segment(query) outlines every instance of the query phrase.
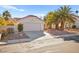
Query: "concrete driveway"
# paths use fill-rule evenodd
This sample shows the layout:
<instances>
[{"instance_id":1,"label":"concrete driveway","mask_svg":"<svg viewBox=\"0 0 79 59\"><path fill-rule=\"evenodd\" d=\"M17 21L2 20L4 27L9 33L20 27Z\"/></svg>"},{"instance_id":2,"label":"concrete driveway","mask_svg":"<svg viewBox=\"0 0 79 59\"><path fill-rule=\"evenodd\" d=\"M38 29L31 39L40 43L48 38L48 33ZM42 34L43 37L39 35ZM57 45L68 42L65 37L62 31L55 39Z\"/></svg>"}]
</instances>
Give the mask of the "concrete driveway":
<instances>
[{"instance_id":1,"label":"concrete driveway","mask_svg":"<svg viewBox=\"0 0 79 59\"><path fill-rule=\"evenodd\" d=\"M0 44L13 44L18 43L29 42L37 39L38 38L45 36L45 35L43 31L28 31L24 32L26 35L27 36L30 38L25 37L27 38L17 39L7 40L4 42L0 42Z\"/></svg>"},{"instance_id":2,"label":"concrete driveway","mask_svg":"<svg viewBox=\"0 0 79 59\"><path fill-rule=\"evenodd\" d=\"M23 33L27 33L26 34L31 40L31 41L38 38L42 37L46 35L44 32L45 31L27 31Z\"/></svg>"}]
</instances>

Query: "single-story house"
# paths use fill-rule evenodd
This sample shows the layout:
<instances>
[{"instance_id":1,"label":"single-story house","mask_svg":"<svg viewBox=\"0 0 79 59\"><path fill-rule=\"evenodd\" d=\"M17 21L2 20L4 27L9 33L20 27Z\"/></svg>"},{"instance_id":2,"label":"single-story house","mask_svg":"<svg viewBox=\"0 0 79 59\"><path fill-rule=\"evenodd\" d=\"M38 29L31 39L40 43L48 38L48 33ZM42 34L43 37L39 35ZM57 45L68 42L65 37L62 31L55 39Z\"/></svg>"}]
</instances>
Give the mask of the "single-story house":
<instances>
[{"instance_id":1,"label":"single-story house","mask_svg":"<svg viewBox=\"0 0 79 59\"><path fill-rule=\"evenodd\" d=\"M28 16L21 18L10 18L10 19L6 21L4 20L5 25L4 26L0 26L0 30L1 29L13 28L16 32L17 31L19 30L17 28L19 23L23 24L23 31L43 31L44 29L44 24L42 19L36 16L32 15L28 15Z\"/></svg>"},{"instance_id":2,"label":"single-story house","mask_svg":"<svg viewBox=\"0 0 79 59\"><path fill-rule=\"evenodd\" d=\"M44 29L44 24L42 19L36 16L32 15L28 15L28 16L21 18L20 21L23 25L23 31L43 31Z\"/></svg>"},{"instance_id":3,"label":"single-story house","mask_svg":"<svg viewBox=\"0 0 79 59\"><path fill-rule=\"evenodd\" d=\"M19 24L18 20L17 20L10 18L10 19L6 21L7 20L0 20L2 23L1 25L0 23L0 32L3 30L5 30L9 28L13 28L15 32L16 30L17 32L17 25ZM2 24L3 24L3 25L2 26Z\"/></svg>"},{"instance_id":4,"label":"single-story house","mask_svg":"<svg viewBox=\"0 0 79 59\"><path fill-rule=\"evenodd\" d=\"M77 28L79 28L79 16L75 16L77 20L75 20L76 29Z\"/></svg>"},{"instance_id":5,"label":"single-story house","mask_svg":"<svg viewBox=\"0 0 79 59\"><path fill-rule=\"evenodd\" d=\"M75 15L72 15L75 17L74 21L76 22L67 24L65 25L68 26L72 28L73 24L74 26L75 24L76 28L79 28L79 16Z\"/></svg>"}]
</instances>

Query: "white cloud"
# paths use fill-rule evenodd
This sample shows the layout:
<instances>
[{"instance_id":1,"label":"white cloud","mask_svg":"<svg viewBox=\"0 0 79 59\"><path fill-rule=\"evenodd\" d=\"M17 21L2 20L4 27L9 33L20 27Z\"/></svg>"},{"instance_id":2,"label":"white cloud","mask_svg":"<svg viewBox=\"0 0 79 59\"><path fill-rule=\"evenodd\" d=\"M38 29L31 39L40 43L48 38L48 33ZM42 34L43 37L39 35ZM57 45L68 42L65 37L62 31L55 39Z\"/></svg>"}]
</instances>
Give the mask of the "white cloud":
<instances>
[{"instance_id":1,"label":"white cloud","mask_svg":"<svg viewBox=\"0 0 79 59\"><path fill-rule=\"evenodd\" d=\"M4 6L0 6L1 7L8 10L14 10L21 11L25 11L22 9L20 9L14 6L12 6L6 5L8 6L2 5Z\"/></svg>"}]
</instances>

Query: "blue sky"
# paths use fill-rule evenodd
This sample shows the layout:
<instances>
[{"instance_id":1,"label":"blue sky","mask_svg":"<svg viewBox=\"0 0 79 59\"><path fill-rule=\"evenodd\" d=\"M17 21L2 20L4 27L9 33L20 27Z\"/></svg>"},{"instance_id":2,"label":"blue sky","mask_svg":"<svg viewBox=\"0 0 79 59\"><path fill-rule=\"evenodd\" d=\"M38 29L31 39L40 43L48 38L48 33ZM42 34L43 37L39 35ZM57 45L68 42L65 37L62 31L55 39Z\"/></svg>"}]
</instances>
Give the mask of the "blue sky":
<instances>
[{"instance_id":1,"label":"blue sky","mask_svg":"<svg viewBox=\"0 0 79 59\"><path fill-rule=\"evenodd\" d=\"M39 17L42 17L48 13L48 12L58 10L56 9L60 8L61 5L0 5L0 13L2 14L3 11L8 10L12 15L12 17L20 17L18 18L23 17L29 15L35 15ZM72 11L76 12L74 11L79 10L79 6L77 5L72 5L70 6L72 9Z\"/></svg>"}]
</instances>

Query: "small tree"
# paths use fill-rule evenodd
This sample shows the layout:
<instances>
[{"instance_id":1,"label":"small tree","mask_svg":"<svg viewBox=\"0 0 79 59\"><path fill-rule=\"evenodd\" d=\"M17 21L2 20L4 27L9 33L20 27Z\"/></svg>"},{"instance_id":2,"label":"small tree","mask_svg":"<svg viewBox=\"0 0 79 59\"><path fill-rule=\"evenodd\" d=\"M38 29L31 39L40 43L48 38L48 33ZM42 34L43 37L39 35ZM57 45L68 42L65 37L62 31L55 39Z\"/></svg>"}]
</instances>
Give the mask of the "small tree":
<instances>
[{"instance_id":1,"label":"small tree","mask_svg":"<svg viewBox=\"0 0 79 59\"><path fill-rule=\"evenodd\" d=\"M9 19L11 16L10 12L7 10L3 12L2 16L3 16L5 20L9 20Z\"/></svg>"},{"instance_id":2,"label":"small tree","mask_svg":"<svg viewBox=\"0 0 79 59\"><path fill-rule=\"evenodd\" d=\"M23 24L19 23L21 24L18 24L18 32L22 32L23 30Z\"/></svg>"}]
</instances>

